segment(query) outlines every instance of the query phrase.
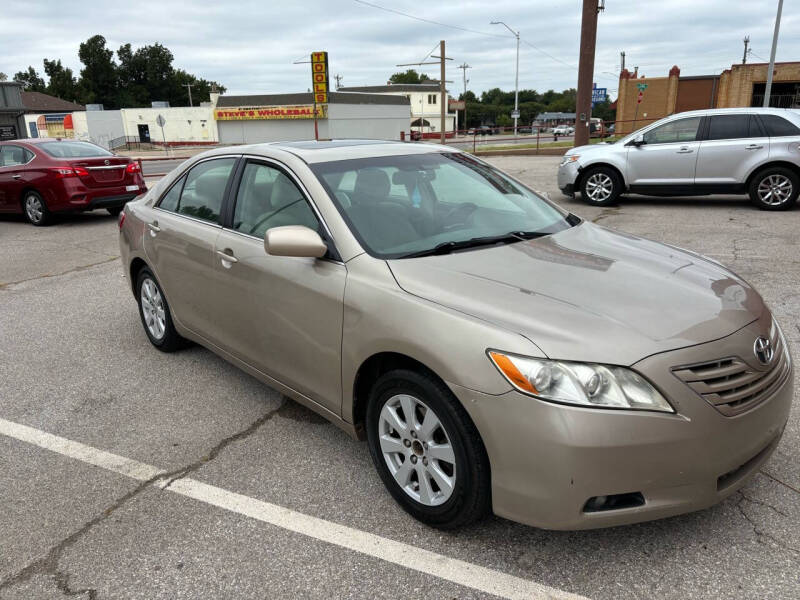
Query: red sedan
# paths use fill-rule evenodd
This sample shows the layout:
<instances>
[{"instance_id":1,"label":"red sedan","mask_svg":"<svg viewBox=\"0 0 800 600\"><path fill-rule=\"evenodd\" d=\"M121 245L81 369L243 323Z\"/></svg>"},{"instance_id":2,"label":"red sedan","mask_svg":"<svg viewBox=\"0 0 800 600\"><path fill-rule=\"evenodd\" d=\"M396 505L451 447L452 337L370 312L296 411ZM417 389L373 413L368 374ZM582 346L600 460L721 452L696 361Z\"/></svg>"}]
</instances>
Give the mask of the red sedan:
<instances>
[{"instance_id":1,"label":"red sedan","mask_svg":"<svg viewBox=\"0 0 800 600\"><path fill-rule=\"evenodd\" d=\"M113 215L119 214L126 202L147 191L139 163L129 158L118 156L96 145L81 141L43 138L0 142L0 212L24 214L28 221L37 226L49 224L53 213L93 210L103 208Z\"/></svg>"}]
</instances>

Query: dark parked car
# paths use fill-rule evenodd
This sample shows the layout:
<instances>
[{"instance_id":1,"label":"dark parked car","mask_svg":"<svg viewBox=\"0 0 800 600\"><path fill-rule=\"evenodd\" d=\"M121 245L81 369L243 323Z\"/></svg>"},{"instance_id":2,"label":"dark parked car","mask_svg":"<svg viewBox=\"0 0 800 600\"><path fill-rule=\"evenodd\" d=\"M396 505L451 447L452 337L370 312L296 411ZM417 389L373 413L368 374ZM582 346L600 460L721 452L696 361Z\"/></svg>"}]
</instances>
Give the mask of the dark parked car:
<instances>
[{"instance_id":1,"label":"dark parked car","mask_svg":"<svg viewBox=\"0 0 800 600\"><path fill-rule=\"evenodd\" d=\"M96 145L82 141L42 138L38 139L14 140L0 143L0 212L24 214L28 221L37 226L48 224L53 213L83 211L104 208L113 215L119 214L125 203L147 190L138 162L126 157L118 156Z\"/></svg>"}]
</instances>

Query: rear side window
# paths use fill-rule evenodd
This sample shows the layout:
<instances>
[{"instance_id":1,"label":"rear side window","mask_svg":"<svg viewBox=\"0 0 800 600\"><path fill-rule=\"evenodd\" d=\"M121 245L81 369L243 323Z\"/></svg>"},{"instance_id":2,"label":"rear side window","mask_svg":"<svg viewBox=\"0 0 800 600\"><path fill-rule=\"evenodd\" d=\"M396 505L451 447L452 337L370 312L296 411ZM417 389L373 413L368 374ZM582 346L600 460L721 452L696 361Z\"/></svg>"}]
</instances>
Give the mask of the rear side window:
<instances>
[{"instance_id":1,"label":"rear side window","mask_svg":"<svg viewBox=\"0 0 800 600\"><path fill-rule=\"evenodd\" d=\"M177 182L162 199L159 204L159 208L214 223L218 223L227 184L236 161L235 157L205 161L192 168L187 175Z\"/></svg>"},{"instance_id":2,"label":"rear side window","mask_svg":"<svg viewBox=\"0 0 800 600\"><path fill-rule=\"evenodd\" d=\"M750 120L750 115L746 114L733 114L731 115L714 115L709 118L709 126L707 140L741 139L751 137Z\"/></svg>"},{"instance_id":3,"label":"rear side window","mask_svg":"<svg viewBox=\"0 0 800 600\"><path fill-rule=\"evenodd\" d=\"M21 146L9 145L0 146L0 167L18 166L27 163L33 158L33 154L29 151Z\"/></svg>"},{"instance_id":4,"label":"rear side window","mask_svg":"<svg viewBox=\"0 0 800 600\"><path fill-rule=\"evenodd\" d=\"M90 143L78 141L58 141L54 142L43 142L37 146L53 157L60 158L81 158L103 156L113 156L112 153L100 147Z\"/></svg>"},{"instance_id":5,"label":"rear side window","mask_svg":"<svg viewBox=\"0 0 800 600\"><path fill-rule=\"evenodd\" d=\"M799 128L791 122L784 118L776 115L761 114L760 118L767 131L767 134L772 137L800 136L800 128Z\"/></svg>"}]
</instances>

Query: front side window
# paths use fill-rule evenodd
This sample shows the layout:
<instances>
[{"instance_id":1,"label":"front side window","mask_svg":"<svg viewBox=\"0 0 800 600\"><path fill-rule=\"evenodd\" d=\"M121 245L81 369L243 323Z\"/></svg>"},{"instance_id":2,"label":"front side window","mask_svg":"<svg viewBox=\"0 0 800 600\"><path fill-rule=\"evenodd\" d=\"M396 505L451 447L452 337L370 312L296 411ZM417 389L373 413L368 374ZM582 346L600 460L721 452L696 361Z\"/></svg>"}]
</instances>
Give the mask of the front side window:
<instances>
[{"instance_id":1,"label":"front side window","mask_svg":"<svg viewBox=\"0 0 800 600\"><path fill-rule=\"evenodd\" d=\"M160 208L214 223L218 223L227 184L236 161L234 157L204 161L192 168L187 175L177 182L163 198L159 204Z\"/></svg>"},{"instance_id":2,"label":"front side window","mask_svg":"<svg viewBox=\"0 0 800 600\"><path fill-rule=\"evenodd\" d=\"M699 127L701 121L701 117L690 117L692 118L679 119L654 128L643 134L643 139L646 144L653 144L674 143L696 141Z\"/></svg>"},{"instance_id":3,"label":"front side window","mask_svg":"<svg viewBox=\"0 0 800 600\"><path fill-rule=\"evenodd\" d=\"M297 186L284 172L272 166L263 163L249 162L245 167L238 190L234 212L233 228L242 233L259 237L263 237L269 228L290 225L301 225L319 231L319 223L310 206Z\"/></svg>"},{"instance_id":4,"label":"front side window","mask_svg":"<svg viewBox=\"0 0 800 600\"><path fill-rule=\"evenodd\" d=\"M103 156L113 156L113 154L103 148L87 142L75 141L58 141L54 142L47 142L41 143L37 146L53 157L60 158L85 158Z\"/></svg>"},{"instance_id":5,"label":"front side window","mask_svg":"<svg viewBox=\"0 0 800 600\"><path fill-rule=\"evenodd\" d=\"M489 238L545 235L569 228L570 224L558 210L536 194L480 160L462 153L431 153L427 154L367 158L312 164L312 168L363 247L374 256L381 258L397 258L410 256L452 244L463 244Z\"/></svg>"},{"instance_id":6,"label":"front side window","mask_svg":"<svg viewBox=\"0 0 800 600\"><path fill-rule=\"evenodd\" d=\"M714 115L709 118L709 126L707 140L741 139L751 137L755 137L758 135L750 136L750 123L751 117L747 114L732 114L728 115ZM754 127L753 134L758 131Z\"/></svg>"},{"instance_id":7,"label":"front side window","mask_svg":"<svg viewBox=\"0 0 800 600\"><path fill-rule=\"evenodd\" d=\"M788 120L777 115L761 114L760 118L767 131L768 136L773 137L800 136L800 128Z\"/></svg>"}]
</instances>

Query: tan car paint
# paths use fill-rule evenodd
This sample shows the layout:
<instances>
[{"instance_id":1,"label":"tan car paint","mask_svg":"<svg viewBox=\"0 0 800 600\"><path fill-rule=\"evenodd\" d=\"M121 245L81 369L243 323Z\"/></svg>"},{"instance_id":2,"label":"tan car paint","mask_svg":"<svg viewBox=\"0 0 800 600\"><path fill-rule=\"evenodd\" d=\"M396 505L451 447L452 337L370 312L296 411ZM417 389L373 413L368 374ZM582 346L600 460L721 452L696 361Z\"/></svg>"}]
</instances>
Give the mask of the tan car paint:
<instances>
[{"instance_id":1,"label":"tan car paint","mask_svg":"<svg viewBox=\"0 0 800 600\"><path fill-rule=\"evenodd\" d=\"M383 261L365 253L305 162L395 153L453 151L435 146L387 144L298 152L272 144L240 148L241 153L282 163L298 178L329 231L342 260L268 256L261 240L207 225L201 264L188 267L194 247L176 240L167 246L173 264L183 261L190 274L160 267L160 250L144 252L150 222L167 223L154 204L176 177L193 163L186 163L143 198L128 205L120 243L126 273L137 259L149 264L164 288L179 333L200 343L271 386L315 410L356 437L360 433L354 389L360 367L377 353L399 353L421 362L442 378L466 408L482 437L491 461L493 511L499 515L543 527L569 529L614 525L670 515L708 506L743 486L776 446L793 398L792 375L773 396L738 418L724 418L669 371L675 365L751 352L754 337L768 328L772 317L755 291L730 272L693 254L585 224L549 237L504 247L429 258ZM515 392L484 354L489 347L538 358L550 352L558 357L630 364L657 386L677 409L676 414L579 408L541 401ZM579 510L589 496L647 490L647 506L593 514ZM715 479L753 456L757 454L733 485L717 492ZM677 328L645 321L672 318L681 307L691 312L689 322ZM627 302L643 313L625 327L625 313L617 310ZM591 294L600 284L611 289L617 283L628 294ZM216 250L231 249L239 261L226 267ZM651 291L630 287L630 278L647 276ZM193 277L189 290L177 289L171 277ZM203 295L213 308L202 308L188 294ZM283 294L270 293L270 284L285 286ZM211 310L215 315L204 322L201 310ZM230 150L215 150L202 156L223 155ZM696 303L681 304L684 293ZM174 216L191 229L190 219ZM189 314L193 328L183 321Z\"/></svg>"}]
</instances>

